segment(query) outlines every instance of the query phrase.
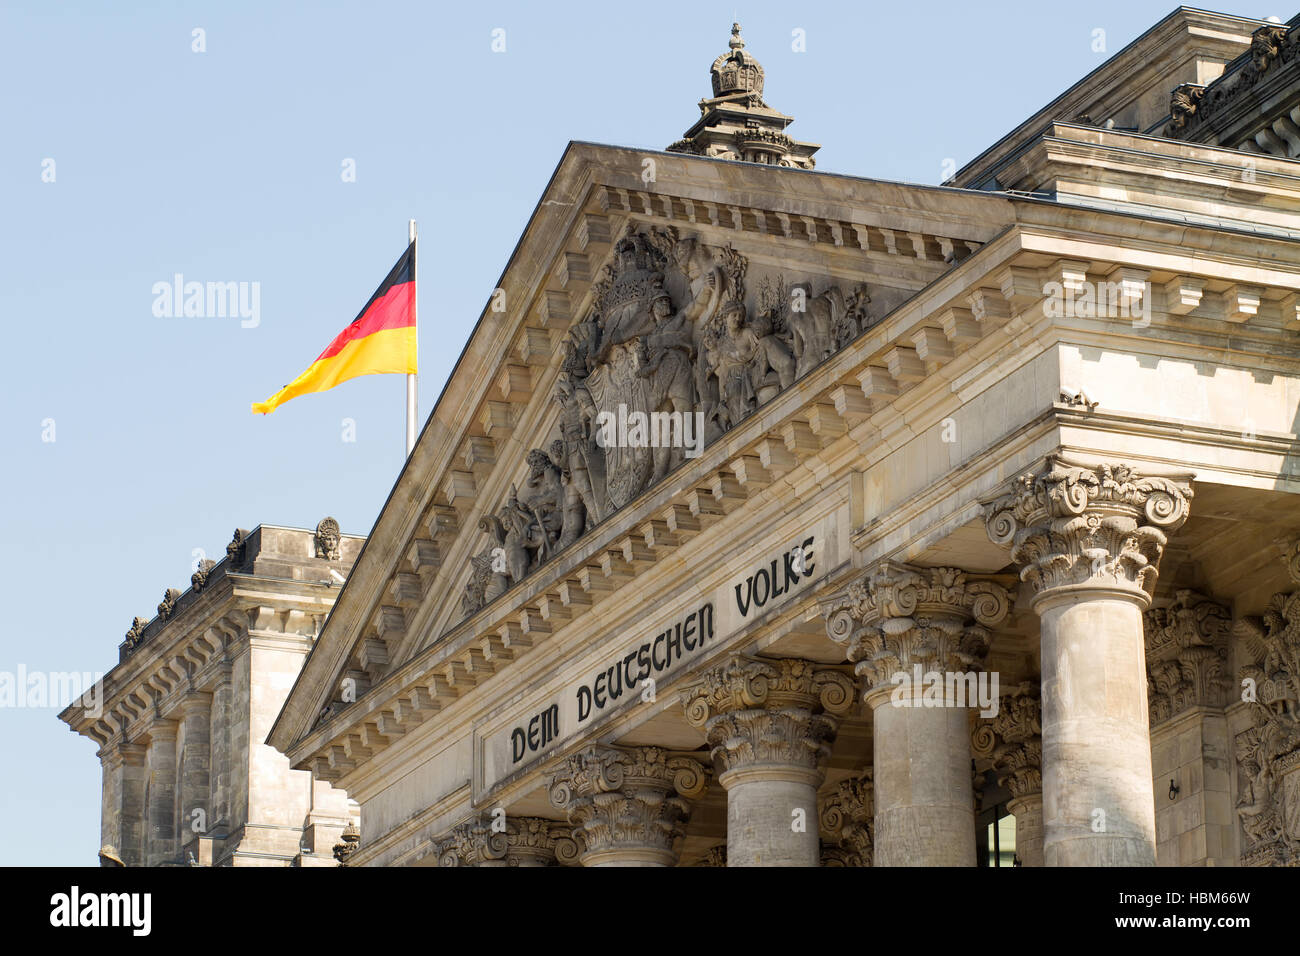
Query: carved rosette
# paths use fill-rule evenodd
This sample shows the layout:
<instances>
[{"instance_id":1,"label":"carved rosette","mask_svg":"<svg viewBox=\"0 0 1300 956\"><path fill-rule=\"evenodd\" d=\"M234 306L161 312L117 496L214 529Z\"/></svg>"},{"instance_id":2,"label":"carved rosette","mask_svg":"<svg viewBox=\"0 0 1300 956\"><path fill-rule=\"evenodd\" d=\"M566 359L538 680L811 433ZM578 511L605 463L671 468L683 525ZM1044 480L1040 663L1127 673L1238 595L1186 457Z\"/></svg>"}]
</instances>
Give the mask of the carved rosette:
<instances>
[{"instance_id":1,"label":"carved rosette","mask_svg":"<svg viewBox=\"0 0 1300 956\"><path fill-rule=\"evenodd\" d=\"M454 828L449 836L437 844L438 864L443 867L498 865L504 865L508 847L507 833L503 830L494 828L491 817L468 820Z\"/></svg>"},{"instance_id":2,"label":"carved rosette","mask_svg":"<svg viewBox=\"0 0 1300 956\"><path fill-rule=\"evenodd\" d=\"M1300 866L1300 591L1275 593L1261 617L1240 618L1234 632L1243 648L1244 664L1240 672L1244 700L1248 706L1253 725L1235 738L1239 801L1236 809L1244 832L1242 862L1246 865L1277 865ZM1285 563L1291 579L1300 585L1300 540L1290 542L1285 550Z\"/></svg>"},{"instance_id":3,"label":"carved rosette","mask_svg":"<svg viewBox=\"0 0 1300 956\"><path fill-rule=\"evenodd\" d=\"M925 671L968 672L982 670L991 638L990 628L1007 618L1013 600L1007 589L992 581L975 579L955 568L914 568L884 560L838 596L822 605L830 638L846 647L848 659L856 663L856 673L864 679L866 694L894 683L892 677L900 672L909 675L914 665L920 664Z\"/></svg>"},{"instance_id":4,"label":"carved rosette","mask_svg":"<svg viewBox=\"0 0 1300 956\"><path fill-rule=\"evenodd\" d=\"M1226 690L1232 685L1227 676L1228 643L1232 616L1226 607L1193 590L1179 590L1173 603L1168 608L1153 608L1144 613L1144 620L1150 723L1155 725L1193 707L1202 706L1218 708L1225 705Z\"/></svg>"},{"instance_id":5,"label":"carved rosette","mask_svg":"<svg viewBox=\"0 0 1300 956\"><path fill-rule=\"evenodd\" d=\"M683 691L683 703L688 721L704 730L720 780L726 786L730 775L739 771L796 769L815 783L820 782L821 769L837 733L840 716L849 712L854 702L854 682L839 670L796 659L763 660L736 654L725 663L705 673L700 680Z\"/></svg>"},{"instance_id":6,"label":"carved rosette","mask_svg":"<svg viewBox=\"0 0 1300 956\"><path fill-rule=\"evenodd\" d=\"M552 774L548 793L552 805L565 811L583 845L582 862L586 865L631 856L671 865L676 861L675 843L682 835L690 815L690 800L703 794L708 782L708 769L688 757L673 756L659 747L620 748L600 745L589 747L567 758Z\"/></svg>"},{"instance_id":7,"label":"carved rosette","mask_svg":"<svg viewBox=\"0 0 1300 956\"><path fill-rule=\"evenodd\" d=\"M841 781L833 791L823 799L820 814L820 828L831 839L823 844L822 866L872 867L872 855L874 820L873 771L869 769L858 776Z\"/></svg>"},{"instance_id":8,"label":"carved rosette","mask_svg":"<svg viewBox=\"0 0 1300 956\"><path fill-rule=\"evenodd\" d=\"M1042 739L1041 704L1038 684L1026 681L999 699L998 713L989 718L980 718L972 731L972 752L976 757L989 759L1001 785L1007 787L1013 798L1020 799L1042 793Z\"/></svg>"},{"instance_id":9,"label":"carved rosette","mask_svg":"<svg viewBox=\"0 0 1300 956\"><path fill-rule=\"evenodd\" d=\"M1031 584L1039 600L1057 588L1106 588L1129 592L1146 602L1154 592L1159 562L1168 538L1187 519L1191 497L1190 474L1173 477L1143 477L1127 464L1078 465L1059 455L1051 455L1042 467L1014 478L1007 493L985 501L987 533L995 543L1010 547L1012 559L1021 567L1021 578Z\"/></svg>"}]
</instances>

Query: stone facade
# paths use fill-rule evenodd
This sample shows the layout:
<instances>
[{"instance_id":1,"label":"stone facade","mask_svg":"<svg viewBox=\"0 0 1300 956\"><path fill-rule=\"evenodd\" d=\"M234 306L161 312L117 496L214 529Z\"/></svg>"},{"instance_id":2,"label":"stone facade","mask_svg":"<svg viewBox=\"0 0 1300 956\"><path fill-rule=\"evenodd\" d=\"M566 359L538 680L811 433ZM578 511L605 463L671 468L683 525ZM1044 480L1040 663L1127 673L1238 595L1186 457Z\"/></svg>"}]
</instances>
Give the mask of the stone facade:
<instances>
[{"instance_id":1,"label":"stone facade","mask_svg":"<svg viewBox=\"0 0 1300 956\"><path fill-rule=\"evenodd\" d=\"M103 767L101 860L107 865L145 866L333 866L350 854L347 830L356 833L357 809L345 792L296 769L264 741L360 549L362 538L341 535L335 519L325 518L314 532L263 525L250 532L237 529L222 561L201 560L186 591L168 588L153 620L136 617L119 650L119 663L104 676L102 696L76 703L59 715L73 730L94 741Z\"/></svg>"},{"instance_id":2,"label":"stone facade","mask_svg":"<svg viewBox=\"0 0 1300 956\"><path fill-rule=\"evenodd\" d=\"M1296 631L1300 390L1300 181L1288 155L1243 152L1168 113L1171 90L1238 74L1244 56L1265 55L1261 83L1289 70L1290 27L1180 8L958 173L952 188L899 185L811 172L812 145L779 138L788 120L762 102L763 71L734 30L697 124L664 154L578 143L569 146L501 281L507 313L483 316L269 738L292 763L361 803L361 836L342 849L350 865L967 866L989 861L979 821L1012 817L1020 866L1294 864L1300 835ZM122 752L117 773L131 789L166 749Z\"/></svg>"}]
</instances>

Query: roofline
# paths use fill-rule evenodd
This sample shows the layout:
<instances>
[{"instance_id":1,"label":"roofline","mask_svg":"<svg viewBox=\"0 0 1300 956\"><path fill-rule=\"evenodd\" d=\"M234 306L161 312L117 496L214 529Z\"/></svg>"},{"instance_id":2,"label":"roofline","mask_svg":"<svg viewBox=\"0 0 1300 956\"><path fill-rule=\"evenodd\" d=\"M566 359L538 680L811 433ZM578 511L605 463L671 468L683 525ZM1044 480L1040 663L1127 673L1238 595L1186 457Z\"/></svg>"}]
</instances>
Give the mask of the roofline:
<instances>
[{"instance_id":1,"label":"roofline","mask_svg":"<svg viewBox=\"0 0 1300 956\"><path fill-rule=\"evenodd\" d=\"M1193 13L1246 23L1265 24L1270 21L1258 18L1246 17L1184 5L1180 5L1156 23L1149 27L1114 54L1090 71L987 147L974 158L958 169L950 181L962 180L968 171L978 166L1032 119L1051 110L1058 104L1067 99L1072 92L1104 72L1133 47L1167 26L1172 21L1181 15ZM1043 121L1043 125L1048 125L1060 118L1049 117ZM991 174L995 167L991 167L986 173Z\"/></svg>"}]
</instances>

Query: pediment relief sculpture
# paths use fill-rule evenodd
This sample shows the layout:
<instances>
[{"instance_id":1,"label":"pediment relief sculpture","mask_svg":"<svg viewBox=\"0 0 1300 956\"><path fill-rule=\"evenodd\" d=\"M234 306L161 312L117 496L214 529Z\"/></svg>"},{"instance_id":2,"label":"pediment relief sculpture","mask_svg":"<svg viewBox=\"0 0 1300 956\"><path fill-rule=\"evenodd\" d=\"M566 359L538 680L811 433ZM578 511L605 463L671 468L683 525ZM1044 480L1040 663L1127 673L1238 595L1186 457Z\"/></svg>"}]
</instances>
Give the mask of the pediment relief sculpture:
<instances>
[{"instance_id":1,"label":"pediment relief sculpture","mask_svg":"<svg viewBox=\"0 0 1300 956\"><path fill-rule=\"evenodd\" d=\"M464 614L474 613L659 481L861 333L872 323L865 284L847 290L765 274L750 289L747 285L748 260L729 245L717 248L669 227L632 227L615 244L611 260L592 287L590 307L566 333L553 398L559 411L558 434L527 455L528 475L497 509L478 523L490 543L471 559L471 575L461 602Z\"/></svg>"}]
</instances>

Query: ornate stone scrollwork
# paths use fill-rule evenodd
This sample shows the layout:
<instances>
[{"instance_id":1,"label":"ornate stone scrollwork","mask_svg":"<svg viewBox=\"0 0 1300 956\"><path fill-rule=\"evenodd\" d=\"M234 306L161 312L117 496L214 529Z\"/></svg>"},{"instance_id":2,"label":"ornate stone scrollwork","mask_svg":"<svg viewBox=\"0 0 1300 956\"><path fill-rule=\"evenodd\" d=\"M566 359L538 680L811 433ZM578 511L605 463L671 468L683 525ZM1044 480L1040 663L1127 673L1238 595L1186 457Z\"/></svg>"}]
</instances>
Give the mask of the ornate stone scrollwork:
<instances>
[{"instance_id":1,"label":"ornate stone scrollwork","mask_svg":"<svg viewBox=\"0 0 1300 956\"><path fill-rule=\"evenodd\" d=\"M1153 726L1193 707L1202 706L1218 708L1224 706L1226 691L1232 684L1227 677L1228 643L1231 626L1231 614L1224 606L1195 591L1183 589L1177 592L1175 600L1169 607L1150 609L1144 613L1144 623L1150 721Z\"/></svg>"},{"instance_id":2,"label":"ornate stone scrollwork","mask_svg":"<svg viewBox=\"0 0 1300 956\"><path fill-rule=\"evenodd\" d=\"M326 517L319 522L315 529L314 542L314 549L315 557L333 561L341 560L341 536L338 523L333 517Z\"/></svg>"},{"instance_id":3,"label":"ornate stone scrollwork","mask_svg":"<svg viewBox=\"0 0 1300 956\"><path fill-rule=\"evenodd\" d=\"M495 829L491 818L487 816L466 821L455 827L448 836L437 844L438 865L442 867L479 866L496 862L504 863L508 849L507 833L502 829Z\"/></svg>"},{"instance_id":4,"label":"ornate stone scrollwork","mask_svg":"<svg viewBox=\"0 0 1300 956\"><path fill-rule=\"evenodd\" d=\"M747 259L729 246L711 247L670 227L643 228L632 224L615 245L611 261L591 288L591 309L566 332L554 394L559 413L558 436L527 455L528 476L495 511L480 520L479 529L490 537L489 546L473 557L462 604L463 613L472 614L573 543L598 522L624 506L793 383L796 378L859 335L870 323L866 285L847 293L832 285L814 295L810 282L786 284L783 277L765 277L753 297L746 292Z\"/></svg>"},{"instance_id":5,"label":"ornate stone scrollwork","mask_svg":"<svg viewBox=\"0 0 1300 956\"><path fill-rule=\"evenodd\" d=\"M857 776L841 781L834 790L824 797L819 815L821 830L831 838L823 844L822 865L841 867L872 867L872 854L874 823L873 773L870 768Z\"/></svg>"},{"instance_id":6,"label":"ornate stone scrollwork","mask_svg":"<svg viewBox=\"0 0 1300 956\"><path fill-rule=\"evenodd\" d=\"M684 831L691 809L690 800L702 794L708 785L708 769L688 757L673 756L657 747L620 748L607 746L591 746L565 759L550 777L549 796L552 805L565 811L580 835L585 866L629 855L671 866L676 860L675 843Z\"/></svg>"},{"instance_id":7,"label":"ornate stone scrollwork","mask_svg":"<svg viewBox=\"0 0 1300 956\"><path fill-rule=\"evenodd\" d=\"M242 568L246 557L246 544L250 533L246 530L237 528L233 533L232 538L226 547L227 558L230 570L238 570Z\"/></svg>"},{"instance_id":8,"label":"ornate stone scrollwork","mask_svg":"<svg viewBox=\"0 0 1300 956\"><path fill-rule=\"evenodd\" d=\"M1203 123L1239 98L1249 94L1279 63L1289 63L1300 55L1300 33L1283 24L1266 24L1253 32L1250 47L1250 61L1240 69L1224 74L1199 91L1194 84L1184 84L1175 90L1171 104L1171 119L1164 129L1164 135L1182 139L1194 139L1199 136ZM1184 91L1187 103L1180 96L1180 91Z\"/></svg>"},{"instance_id":9,"label":"ornate stone scrollwork","mask_svg":"<svg viewBox=\"0 0 1300 956\"><path fill-rule=\"evenodd\" d=\"M1127 464L1079 465L1060 455L1050 455L1043 466L1014 479L1008 492L985 501L987 533L995 543L1010 547L1012 559L1021 567L1021 579L1029 582L1038 596L1053 589L1074 586L1109 587L1149 597L1154 593L1158 564L1169 535L1186 521L1192 496L1190 477L1143 477Z\"/></svg>"},{"instance_id":10,"label":"ornate stone scrollwork","mask_svg":"<svg viewBox=\"0 0 1300 956\"><path fill-rule=\"evenodd\" d=\"M195 571L191 576L191 588L196 592L201 591L206 584L211 569L215 566L215 562L209 559L203 559L199 563Z\"/></svg>"},{"instance_id":11,"label":"ornate stone scrollwork","mask_svg":"<svg viewBox=\"0 0 1300 956\"><path fill-rule=\"evenodd\" d=\"M576 865L582 850L570 827L545 818L529 817L512 817L507 820L506 834L507 850L507 862L513 866L529 866Z\"/></svg>"},{"instance_id":12,"label":"ornate stone scrollwork","mask_svg":"<svg viewBox=\"0 0 1300 956\"><path fill-rule=\"evenodd\" d=\"M144 632L149 622L144 618L138 616L133 618L132 624L126 633L125 638L125 646L128 652L135 650L143 641Z\"/></svg>"},{"instance_id":13,"label":"ornate stone scrollwork","mask_svg":"<svg viewBox=\"0 0 1300 956\"><path fill-rule=\"evenodd\" d=\"M1245 649L1247 663L1240 669L1244 699L1248 705L1253 725L1235 738L1239 797L1237 811L1246 837L1241 861L1246 865L1300 865L1300 591L1275 593L1261 618L1240 618L1234 632ZM1300 541L1292 541L1286 549L1286 566L1293 581L1300 585Z\"/></svg>"},{"instance_id":14,"label":"ornate stone scrollwork","mask_svg":"<svg viewBox=\"0 0 1300 956\"><path fill-rule=\"evenodd\" d=\"M164 593L163 599L159 604L157 608L157 613L160 620L166 621L172 616L177 602L181 595L180 590L173 588L167 588Z\"/></svg>"},{"instance_id":15,"label":"ornate stone scrollwork","mask_svg":"<svg viewBox=\"0 0 1300 956\"><path fill-rule=\"evenodd\" d=\"M989 629L1006 618L1013 601L1007 590L995 582L975 579L955 568L913 568L884 560L841 594L822 605L830 639L846 646L848 659L856 663L856 674L864 679L867 693L891 683L892 676L918 664L928 671L968 672L982 670L991 637Z\"/></svg>"},{"instance_id":16,"label":"ornate stone scrollwork","mask_svg":"<svg viewBox=\"0 0 1300 956\"><path fill-rule=\"evenodd\" d=\"M838 729L838 716L847 713L854 704L854 682L839 670L796 659L763 660L736 654L722 665L705 673L701 679L683 691L683 703L689 722L704 729L717 772L722 776L732 771L766 765L801 768L818 775Z\"/></svg>"},{"instance_id":17,"label":"ornate stone scrollwork","mask_svg":"<svg viewBox=\"0 0 1300 956\"><path fill-rule=\"evenodd\" d=\"M972 732L972 751L975 756L989 759L1001 785L1010 791L1012 798L1026 798L1042 792L1042 741L1041 704L1037 683L1026 682L1000 697L998 711L993 717L979 719Z\"/></svg>"}]
</instances>

